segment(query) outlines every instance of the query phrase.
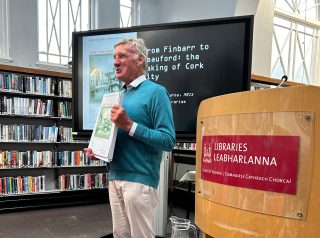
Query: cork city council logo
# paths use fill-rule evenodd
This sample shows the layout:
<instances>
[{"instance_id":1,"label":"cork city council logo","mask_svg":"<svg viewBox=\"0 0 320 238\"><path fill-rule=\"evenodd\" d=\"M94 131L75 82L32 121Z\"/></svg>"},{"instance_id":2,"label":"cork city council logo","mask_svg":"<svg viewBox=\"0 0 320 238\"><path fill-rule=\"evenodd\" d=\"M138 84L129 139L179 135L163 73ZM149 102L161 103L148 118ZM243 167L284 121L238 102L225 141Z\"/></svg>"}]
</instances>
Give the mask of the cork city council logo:
<instances>
[{"instance_id":1,"label":"cork city council logo","mask_svg":"<svg viewBox=\"0 0 320 238\"><path fill-rule=\"evenodd\" d=\"M211 163L212 161L212 148L211 143L207 143L209 144L204 144L203 147L203 151L202 162L205 163Z\"/></svg>"}]
</instances>

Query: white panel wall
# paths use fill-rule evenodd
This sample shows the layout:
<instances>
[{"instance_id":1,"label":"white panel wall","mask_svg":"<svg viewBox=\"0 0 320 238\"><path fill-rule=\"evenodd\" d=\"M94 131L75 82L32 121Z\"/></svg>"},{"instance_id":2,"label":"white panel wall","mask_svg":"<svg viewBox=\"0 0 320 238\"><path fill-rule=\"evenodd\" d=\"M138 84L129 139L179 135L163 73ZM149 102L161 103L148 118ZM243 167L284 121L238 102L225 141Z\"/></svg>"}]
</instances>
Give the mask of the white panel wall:
<instances>
[{"instance_id":1,"label":"white panel wall","mask_svg":"<svg viewBox=\"0 0 320 238\"><path fill-rule=\"evenodd\" d=\"M10 44L9 55L13 60L12 65L16 65L24 67L35 67L35 64L38 59L37 52L38 45L37 34L37 0L11 0L7 2L9 2L10 36Z\"/></svg>"},{"instance_id":2,"label":"white panel wall","mask_svg":"<svg viewBox=\"0 0 320 238\"><path fill-rule=\"evenodd\" d=\"M111 28L118 27L120 26L120 1L118 0L94 0L95 4L94 14L95 22L95 28L93 29Z\"/></svg>"},{"instance_id":3,"label":"white panel wall","mask_svg":"<svg viewBox=\"0 0 320 238\"><path fill-rule=\"evenodd\" d=\"M159 10L158 8L159 16L159 22L164 23L164 22L185 21L204 19L212 18L229 17L234 15L237 0L196 0L198 1L190 0L163 0L159 2Z\"/></svg>"},{"instance_id":4,"label":"white panel wall","mask_svg":"<svg viewBox=\"0 0 320 238\"><path fill-rule=\"evenodd\" d=\"M275 0L238 0L235 13L236 16L243 15L254 15L255 19L254 20L253 50L252 55L252 74L267 76L271 76L271 56L272 46L273 24L274 10Z\"/></svg>"},{"instance_id":5,"label":"white panel wall","mask_svg":"<svg viewBox=\"0 0 320 238\"><path fill-rule=\"evenodd\" d=\"M139 17L138 18L138 22L137 20L138 25L142 25L153 24L161 23L158 18L159 15L162 15L161 11L160 13L159 4L163 1L155 0L139 0L140 4L140 11L141 13Z\"/></svg>"}]
</instances>

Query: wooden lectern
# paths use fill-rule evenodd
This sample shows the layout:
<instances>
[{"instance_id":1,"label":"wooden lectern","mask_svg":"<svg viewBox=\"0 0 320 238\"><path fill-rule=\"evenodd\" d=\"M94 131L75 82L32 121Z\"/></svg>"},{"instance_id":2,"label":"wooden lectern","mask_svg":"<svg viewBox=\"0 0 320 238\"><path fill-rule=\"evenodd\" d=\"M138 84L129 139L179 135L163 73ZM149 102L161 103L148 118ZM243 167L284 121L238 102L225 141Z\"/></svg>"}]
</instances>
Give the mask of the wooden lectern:
<instances>
[{"instance_id":1,"label":"wooden lectern","mask_svg":"<svg viewBox=\"0 0 320 238\"><path fill-rule=\"evenodd\" d=\"M195 209L195 222L203 233L203 237L224 238L278 237L285 238L315 238L320 237L320 88L313 86L292 86L292 87L269 89L229 94L204 100L199 107L197 122L197 136Z\"/></svg>"}]
</instances>

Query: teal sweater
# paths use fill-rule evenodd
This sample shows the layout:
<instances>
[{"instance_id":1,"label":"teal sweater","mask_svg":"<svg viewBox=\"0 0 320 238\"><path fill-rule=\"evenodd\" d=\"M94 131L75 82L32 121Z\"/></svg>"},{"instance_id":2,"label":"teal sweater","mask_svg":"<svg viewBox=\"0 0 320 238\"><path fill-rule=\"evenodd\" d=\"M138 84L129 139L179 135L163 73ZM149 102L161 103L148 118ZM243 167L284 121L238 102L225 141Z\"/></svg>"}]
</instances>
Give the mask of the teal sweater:
<instances>
[{"instance_id":1,"label":"teal sweater","mask_svg":"<svg viewBox=\"0 0 320 238\"><path fill-rule=\"evenodd\" d=\"M123 107L131 119L138 124L133 137L122 129L118 129L117 137L113 159L110 166L109 175L109 181L116 180L128 181L140 183L157 188L159 181L160 164L162 159L162 151L172 151L175 141L175 132L172 113L171 103L169 99L168 93L165 88L149 80L145 80L135 88L124 93Z\"/></svg>"}]
</instances>

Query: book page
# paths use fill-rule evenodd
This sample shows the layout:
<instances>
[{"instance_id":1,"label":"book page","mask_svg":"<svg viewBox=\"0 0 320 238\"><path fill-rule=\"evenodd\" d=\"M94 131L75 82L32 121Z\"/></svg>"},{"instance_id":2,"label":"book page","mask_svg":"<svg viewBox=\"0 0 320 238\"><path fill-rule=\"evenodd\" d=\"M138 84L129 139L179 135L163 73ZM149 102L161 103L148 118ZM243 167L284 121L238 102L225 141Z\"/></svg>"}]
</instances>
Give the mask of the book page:
<instances>
[{"instance_id":1,"label":"book page","mask_svg":"<svg viewBox=\"0 0 320 238\"><path fill-rule=\"evenodd\" d=\"M105 94L103 97L100 107L98 115L90 141L89 146L92 150L94 155L99 159L109 162L112 160L113 154L116 138L117 132L117 128L114 123L110 119L110 115L111 109L114 104L118 104L121 105L122 101L122 92L113 92L115 93Z\"/></svg>"}]
</instances>

